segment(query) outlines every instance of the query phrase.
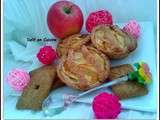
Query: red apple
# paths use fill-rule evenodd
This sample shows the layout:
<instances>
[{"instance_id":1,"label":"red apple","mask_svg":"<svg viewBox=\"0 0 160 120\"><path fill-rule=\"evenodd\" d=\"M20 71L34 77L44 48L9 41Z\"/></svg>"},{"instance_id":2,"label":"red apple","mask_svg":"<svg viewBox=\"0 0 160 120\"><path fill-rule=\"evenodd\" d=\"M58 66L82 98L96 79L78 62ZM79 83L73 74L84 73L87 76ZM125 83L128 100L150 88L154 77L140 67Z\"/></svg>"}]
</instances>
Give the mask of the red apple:
<instances>
[{"instance_id":1,"label":"red apple","mask_svg":"<svg viewBox=\"0 0 160 120\"><path fill-rule=\"evenodd\" d=\"M62 39L73 34L79 33L83 25L83 15L79 7L71 2L69 1L60 1L55 3L50 7L50 8L48 12L47 19L48 26L50 31L54 36L59 38Z\"/></svg>"}]
</instances>

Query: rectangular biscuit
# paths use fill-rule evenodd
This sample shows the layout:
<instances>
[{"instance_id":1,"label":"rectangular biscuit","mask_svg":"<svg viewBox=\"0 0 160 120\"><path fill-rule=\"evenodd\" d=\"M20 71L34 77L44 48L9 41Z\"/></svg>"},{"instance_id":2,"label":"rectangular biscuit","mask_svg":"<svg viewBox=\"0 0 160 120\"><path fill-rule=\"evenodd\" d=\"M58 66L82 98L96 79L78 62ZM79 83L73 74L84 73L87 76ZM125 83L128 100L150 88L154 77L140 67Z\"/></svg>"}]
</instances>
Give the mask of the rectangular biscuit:
<instances>
[{"instance_id":1,"label":"rectangular biscuit","mask_svg":"<svg viewBox=\"0 0 160 120\"><path fill-rule=\"evenodd\" d=\"M31 72L30 73L31 79L29 83L25 89L24 90L16 105L16 108L19 109L26 109L39 110L41 109L43 100L48 96L51 89L52 89L53 83L55 79L56 74L56 70L54 66L50 65L48 65L39 68Z\"/></svg>"},{"instance_id":2,"label":"rectangular biscuit","mask_svg":"<svg viewBox=\"0 0 160 120\"><path fill-rule=\"evenodd\" d=\"M112 86L112 90L115 95L116 95L121 99L125 99L133 97L142 96L148 93L148 89L146 88L147 87L141 84L136 81L134 81L128 80L128 81L118 84ZM132 71L134 71L133 67L129 64L123 64L125 65L116 66L111 68L111 71L109 77L112 81L113 80L120 77L125 75Z\"/></svg>"},{"instance_id":3,"label":"rectangular biscuit","mask_svg":"<svg viewBox=\"0 0 160 120\"><path fill-rule=\"evenodd\" d=\"M57 74L56 75L56 76L52 86L51 90L54 90L63 86L65 86L65 85L59 78Z\"/></svg>"},{"instance_id":4,"label":"rectangular biscuit","mask_svg":"<svg viewBox=\"0 0 160 120\"><path fill-rule=\"evenodd\" d=\"M109 79L113 80L114 79L121 77L129 73L130 72L134 71L133 67L129 64L122 64L124 65L120 65L112 67L111 68L109 76Z\"/></svg>"}]
</instances>

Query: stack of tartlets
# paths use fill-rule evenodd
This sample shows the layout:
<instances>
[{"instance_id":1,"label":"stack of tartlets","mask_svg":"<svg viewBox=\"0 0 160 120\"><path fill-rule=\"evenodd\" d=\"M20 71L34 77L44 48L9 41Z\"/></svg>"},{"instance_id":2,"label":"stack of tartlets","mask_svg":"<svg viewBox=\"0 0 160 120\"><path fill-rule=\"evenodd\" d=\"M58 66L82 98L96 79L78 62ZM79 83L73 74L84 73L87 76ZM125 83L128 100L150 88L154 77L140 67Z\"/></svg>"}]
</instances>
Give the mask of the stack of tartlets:
<instances>
[{"instance_id":1,"label":"stack of tartlets","mask_svg":"<svg viewBox=\"0 0 160 120\"><path fill-rule=\"evenodd\" d=\"M57 47L57 52L60 58L60 61L57 67L57 73L59 78L67 85L73 88L81 90L86 90L98 86L104 82L109 76L110 70L110 64L109 59L118 59L126 57L129 53L136 49L137 45L137 42L130 36L126 33L121 30L118 26L99 25L92 30L91 34L76 34L69 37L59 42L59 43Z\"/></svg>"}]
</instances>

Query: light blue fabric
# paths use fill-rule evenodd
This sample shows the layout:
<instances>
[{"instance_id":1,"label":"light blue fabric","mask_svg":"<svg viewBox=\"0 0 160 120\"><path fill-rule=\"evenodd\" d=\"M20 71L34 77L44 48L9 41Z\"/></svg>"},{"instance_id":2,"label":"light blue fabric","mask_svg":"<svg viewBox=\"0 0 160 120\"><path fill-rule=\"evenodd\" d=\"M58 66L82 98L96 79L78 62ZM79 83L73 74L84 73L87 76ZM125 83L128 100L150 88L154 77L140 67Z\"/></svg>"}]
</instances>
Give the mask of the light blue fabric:
<instances>
[{"instance_id":1,"label":"light blue fabric","mask_svg":"<svg viewBox=\"0 0 160 120\"><path fill-rule=\"evenodd\" d=\"M112 62L113 65L124 63L133 63L138 61L143 60L148 63L151 68L151 71L153 75L153 83L149 86L149 94L143 97L140 97L124 101L122 101L122 105L132 110L125 110L120 114L119 118L149 118L154 119L157 115L154 113L143 112L135 111L133 110L141 110L155 112L156 106L157 106L156 101L156 74L157 76L156 67L156 49L155 45L156 41L155 37L156 19L156 6L155 1L151 0L125 0L125 2L122 0L99 0L97 3L97 0L85 0L70 0L80 6L84 14L85 19L91 11L101 8L109 10L112 13L114 22L119 23L119 22L124 23L128 20L133 18L141 22L142 34L138 44L138 47L135 52L134 52L125 59L119 62L113 61ZM25 69L29 71L38 67L41 65L36 58L36 54L39 49L42 45L47 44L51 45L55 48L57 43L55 42L46 43L38 42L39 43L31 42L27 42L27 38L33 38L31 37L42 38L46 37L49 38L53 37L49 32L47 28L46 21L46 17L47 11L50 5L57 0L4 0L4 77L11 69L16 67ZM29 115L31 119L38 118L44 118L43 113L23 110L25 111L18 111L15 107L18 97L9 98L8 95L11 94L11 90L8 85L4 81L4 117L9 119L28 118ZM57 115L51 118L77 118L81 119L84 118L93 119L93 114L90 105L81 103L76 103L71 105L68 109L61 114ZM66 87L50 93L56 98L66 91L76 92L76 91ZM79 102L91 103L93 96L97 93L93 93L90 96L79 99ZM83 26L82 32L85 32L85 26ZM144 21L152 21L150 22L142 22Z\"/></svg>"}]
</instances>

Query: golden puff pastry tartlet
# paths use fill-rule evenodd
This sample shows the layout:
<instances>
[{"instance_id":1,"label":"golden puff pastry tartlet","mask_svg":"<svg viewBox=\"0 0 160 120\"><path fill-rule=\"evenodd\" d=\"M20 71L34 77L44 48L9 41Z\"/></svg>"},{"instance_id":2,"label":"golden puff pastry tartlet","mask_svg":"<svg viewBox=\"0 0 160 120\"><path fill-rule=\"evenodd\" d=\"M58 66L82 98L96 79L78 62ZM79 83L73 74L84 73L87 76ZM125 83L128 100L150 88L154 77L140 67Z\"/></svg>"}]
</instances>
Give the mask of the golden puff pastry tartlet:
<instances>
[{"instance_id":1,"label":"golden puff pastry tartlet","mask_svg":"<svg viewBox=\"0 0 160 120\"><path fill-rule=\"evenodd\" d=\"M83 46L78 50L69 49L68 54L61 57L60 62L57 67L57 73L60 79L67 85L73 88L80 90L87 90L100 85L101 84L108 78L110 70L110 64L109 60L106 56L96 49L92 47L83 45Z\"/></svg>"},{"instance_id":2,"label":"golden puff pastry tartlet","mask_svg":"<svg viewBox=\"0 0 160 120\"><path fill-rule=\"evenodd\" d=\"M109 26L105 25L99 25L92 30L91 35L91 40L93 44L96 48L104 53L111 59L118 59L126 57L129 53L136 49L137 45L137 41L130 36L126 33L121 30L118 26L114 25Z\"/></svg>"},{"instance_id":3,"label":"golden puff pastry tartlet","mask_svg":"<svg viewBox=\"0 0 160 120\"><path fill-rule=\"evenodd\" d=\"M76 34L72 35L63 40L58 43L57 48L57 52L60 57L63 55L67 54L68 50L70 49L77 50L75 49L80 49L81 46L85 44L90 44L91 42L90 35L86 34Z\"/></svg>"}]
</instances>

